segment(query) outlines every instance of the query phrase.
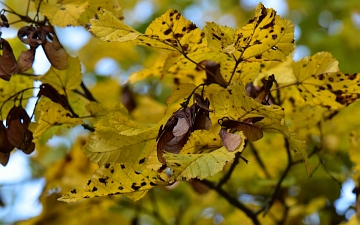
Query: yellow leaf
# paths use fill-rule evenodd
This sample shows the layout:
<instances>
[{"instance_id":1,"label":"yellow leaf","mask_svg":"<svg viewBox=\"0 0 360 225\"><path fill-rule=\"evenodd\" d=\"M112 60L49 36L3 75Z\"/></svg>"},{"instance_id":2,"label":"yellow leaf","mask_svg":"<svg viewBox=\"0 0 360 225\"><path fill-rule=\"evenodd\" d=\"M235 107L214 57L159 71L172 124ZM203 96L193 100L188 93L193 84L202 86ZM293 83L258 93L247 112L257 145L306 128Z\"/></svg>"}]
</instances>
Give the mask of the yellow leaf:
<instances>
[{"instance_id":1,"label":"yellow leaf","mask_svg":"<svg viewBox=\"0 0 360 225\"><path fill-rule=\"evenodd\" d=\"M136 170L130 163L107 163L97 170L92 176L85 189L81 188L75 189L59 198L58 201L70 202L74 202L84 198L90 198L109 195L130 193L142 191L137 198L144 196L144 192L157 186L165 186L169 184L167 175L163 173L161 174L150 169Z\"/></svg>"},{"instance_id":2,"label":"yellow leaf","mask_svg":"<svg viewBox=\"0 0 360 225\"><path fill-rule=\"evenodd\" d=\"M124 19L122 9L118 1L116 0L87 0L89 7L82 13L80 18L79 20L84 24L85 24L89 23L90 19L94 18L94 16L99 9L105 9L111 12L117 18L121 20L123 20Z\"/></svg>"},{"instance_id":3,"label":"yellow leaf","mask_svg":"<svg viewBox=\"0 0 360 225\"><path fill-rule=\"evenodd\" d=\"M145 32L146 36L138 38L138 43L154 47L167 49L172 50L176 50L180 52L185 53L194 52L198 48L197 45L201 43L204 36L204 33L193 23L185 18L179 11L175 10L169 10L160 17L155 19L148 27Z\"/></svg>"},{"instance_id":4,"label":"yellow leaf","mask_svg":"<svg viewBox=\"0 0 360 225\"><path fill-rule=\"evenodd\" d=\"M79 21L80 15L84 12L86 8L88 8L89 4L87 1L77 0L67 0L65 1L61 1L61 3L57 3L57 4L45 2L41 2L41 5L40 9L41 13L49 19L52 25L58 26L60 27L73 26L77 26L82 25ZM39 0L37 4L38 5L40 5Z\"/></svg>"},{"instance_id":5,"label":"yellow leaf","mask_svg":"<svg viewBox=\"0 0 360 225\"><path fill-rule=\"evenodd\" d=\"M181 150L179 154L200 154L206 152L207 152L220 148L222 145L221 140L218 134L214 134L205 130L197 130L193 132L192 132L189 138L189 139Z\"/></svg>"},{"instance_id":6,"label":"yellow leaf","mask_svg":"<svg viewBox=\"0 0 360 225\"><path fill-rule=\"evenodd\" d=\"M309 104L313 104L332 108L333 109L339 109L357 100L360 96L360 77L355 74L344 74L339 71L338 64L335 58L333 58L331 54L326 52L320 52L311 57L307 57L293 64L293 70L297 80L298 88L302 96Z\"/></svg>"},{"instance_id":7,"label":"yellow leaf","mask_svg":"<svg viewBox=\"0 0 360 225\"><path fill-rule=\"evenodd\" d=\"M54 87L60 94L66 94L68 91L73 90L79 87L82 79L80 62L78 58L76 58L68 57L68 68L65 70L59 70L55 68L52 65L51 67L47 73L38 79L44 83L47 83Z\"/></svg>"},{"instance_id":8,"label":"yellow leaf","mask_svg":"<svg viewBox=\"0 0 360 225\"><path fill-rule=\"evenodd\" d=\"M82 119L78 118L74 118L69 115L71 115L69 111L63 108L60 104L53 102L49 100L42 99L37 105L36 109L37 111L37 125L36 127L33 135L34 139L38 139L46 130L53 126L65 124L68 125L74 125L83 124Z\"/></svg>"},{"instance_id":9,"label":"yellow leaf","mask_svg":"<svg viewBox=\"0 0 360 225\"><path fill-rule=\"evenodd\" d=\"M241 60L254 61L269 61L284 60L288 54L294 50L294 26L289 20L283 19L276 15L276 11L272 9L266 9L260 2L256 10L254 18L249 21L250 22L240 29L237 29L234 36L234 48L229 48L229 53L231 53L235 50L239 52Z\"/></svg>"},{"instance_id":10,"label":"yellow leaf","mask_svg":"<svg viewBox=\"0 0 360 225\"><path fill-rule=\"evenodd\" d=\"M179 154L175 154L167 152L163 153L166 159L166 163L170 168L176 181L188 180L192 178L197 178L202 179L213 176L220 171L222 171L226 163L232 162L237 152L241 152L244 149L245 137L240 133L241 142L235 151L229 152L224 146L220 148L220 137L204 130L196 131L191 134L187 143ZM212 151L207 149L208 147L212 148Z\"/></svg>"},{"instance_id":11,"label":"yellow leaf","mask_svg":"<svg viewBox=\"0 0 360 225\"><path fill-rule=\"evenodd\" d=\"M225 48L233 43L233 39L234 35L235 32L233 28L228 27L219 25L213 22L207 22L205 27L204 28L205 35L207 39L208 45L208 47L215 51L224 51Z\"/></svg>"},{"instance_id":12,"label":"yellow leaf","mask_svg":"<svg viewBox=\"0 0 360 225\"><path fill-rule=\"evenodd\" d=\"M27 91L24 91L21 99L22 99L21 103L24 108L27 103L29 98L33 96L33 89L30 87L33 87L33 79L29 77L18 75L12 75L10 81L7 81L0 79L0 96L1 114L1 118L4 119L6 118L8 113L10 110L14 105L14 100L7 101L10 97L14 96L20 91L25 90ZM15 102L16 105L20 103L20 99L19 96ZM6 100L7 102L5 103Z\"/></svg>"},{"instance_id":13,"label":"yellow leaf","mask_svg":"<svg viewBox=\"0 0 360 225\"><path fill-rule=\"evenodd\" d=\"M257 117L268 117L273 118L280 121L284 118L284 113L281 107L274 105L263 105L257 102L246 94L245 87L240 83L235 83L230 85L227 89L222 89L214 96L213 103L215 116L218 118L227 117L231 117L232 119L242 121L248 118Z\"/></svg>"},{"instance_id":14,"label":"yellow leaf","mask_svg":"<svg viewBox=\"0 0 360 225\"><path fill-rule=\"evenodd\" d=\"M109 113L109 110L106 108L101 104L97 102L90 102L85 106L87 111L89 112L91 116L96 117L100 117L104 116Z\"/></svg>"},{"instance_id":15,"label":"yellow leaf","mask_svg":"<svg viewBox=\"0 0 360 225\"><path fill-rule=\"evenodd\" d=\"M132 163L136 169L139 168L143 168L146 163L146 159L150 153L155 150L156 146L155 139L158 133L158 126L149 126L133 120L127 115L120 111L114 111L101 118L95 126L95 131L90 135L86 144L83 148L84 153L88 156L91 161L103 165L109 162L123 162ZM161 166L159 162L159 167Z\"/></svg>"},{"instance_id":16,"label":"yellow leaf","mask_svg":"<svg viewBox=\"0 0 360 225\"><path fill-rule=\"evenodd\" d=\"M132 41L136 39L141 34L131 27L127 25L121 20L120 20L109 11L104 9L100 9L97 13L94 19L90 20L90 29L89 31L102 41L116 41L121 42Z\"/></svg>"},{"instance_id":17,"label":"yellow leaf","mask_svg":"<svg viewBox=\"0 0 360 225\"><path fill-rule=\"evenodd\" d=\"M229 80L232 74L234 74L232 80L232 82L241 82L245 84L251 82L252 82L258 77L260 69L260 63L258 62L250 62L252 63L246 62L242 62L238 64L235 71L234 70L235 65L236 65L235 61L231 60L232 61L229 60L221 62L220 70L222 75L226 81L230 81Z\"/></svg>"}]
</instances>

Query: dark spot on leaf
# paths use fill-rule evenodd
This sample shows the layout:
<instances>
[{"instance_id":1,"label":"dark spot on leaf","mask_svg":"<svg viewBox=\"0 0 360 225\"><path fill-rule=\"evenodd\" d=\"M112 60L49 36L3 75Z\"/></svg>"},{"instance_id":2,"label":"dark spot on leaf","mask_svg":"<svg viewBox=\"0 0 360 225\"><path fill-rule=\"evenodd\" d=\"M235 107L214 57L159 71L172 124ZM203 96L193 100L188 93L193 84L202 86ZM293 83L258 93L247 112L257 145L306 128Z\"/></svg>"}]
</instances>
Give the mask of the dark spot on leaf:
<instances>
[{"instance_id":1,"label":"dark spot on leaf","mask_svg":"<svg viewBox=\"0 0 360 225\"><path fill-rule=\"evenodd\" d=\"M179 167L182 165L176 162L174 164Z\"/></svg>"},{"instance_id":2,"label":"dark spot on leaf","mask_svg":"<svg viewBox=\"0 0 360 225\"><path fill-rule=\"evenodd\" d=\"M143 182L139 185L144 186L146 186L147 183L145 182Z\"/></svg>"},{"instance_id":3,"label":"dark spot on leaf","mask_svg":"<svg viewBox=\"0 0 360 225\"><path fill-rule=\"evenodd\" d=\"M98 190L96 187L93 187L92 192L94 192Z\"/></svg>"},{"instance_id":4,"label":"dark spot on leaf","mask_svg":"<svg viewBox=\"0 0 360 225\"><path fill-rule=\"evenodd\" d=\"M107 179L110 177L107 177L103 178L99 178L99 182L100 182L106 185L107 183Z\"/></svg>"},{"instance_id":5,"label":"dark spot on leaf","mask_svg":"<svg viewBox=\"0 0 360 225\"><path fill-rule=\"evenodd\" d=\"M125 165L121 164L121 169L125 169Z\"/></svg>"},{"instance_id":6,"label":"dark spot on leaf","mask_svg":"<svg viewBox=\"0 0 360 225\"><path fill-rule=\"evenodd\" d=\"M110 163L107 163L104 165L107 170L110 166Z\"/></svg>"},{"instance_id":7,"label":"dark spot on leaf","mask_svg":"<svg viewBox=\"0 0 360 225\"><path fill-rule=\"evenodd\" d=\"M124 189L121 185L120 187L119 185L118 190L123 190Z\"/></svg>"},{"instance_id":8,"label":"dark spot on leaf","mask_svg":"<svg viewBox=\"0 0 360 225\"><path fill-rule=\"evenodd\" d=\"M114 169L112 169L109 171L113 174L114 173Z\"/></svg>"},{"instance_id":9,"label":"dark spot on leaf","mask_svg":"<svg viewBox=\"0 0 360 225\"><path fill-rule=\"evenodd\" d=\"M142 174L140 172L136 171L135 170L135 174L140 175L138 174Z\"/></svg>"},{"instance_id":10,"label":"dark spot on leaf","mask_svg":"<svg viewBox=\"0 0 360 225\"><path fill-rule=\"evenodd\" d=\"M260 55L256 55L255 58L257 59L261 59L263 57Z\"/></svg>"},{"instance_id":11,"label":"dark spot on leaf","mask_svg":"<svg viewBox=\"0 0 360 225\"><path fill-rule=\"evenodd\" d=\"M153 186L157 186L155 183L151 182L150 181L150 185Z\"/></svg>"},{"instance_id":12,"label":"dark spot on leaf","mask_svg":"<svg viewBox=\"0 0 360 225\"><path fill-rule=\"evenodd\" d=\"M146 158L143 158L139 160L139 164L141 164L145 162Z\"/></svg>"},{"instance_id":13,"label":"dark spot on leaf","mask_svg":"<svg viewBox=\"0 0 360 225\"><path fill-rule=\"evenodd\" d=\"M323 80L325 78L323 74L319 74L321 75L318 75L319 80Z\"/></svg>"},{"instance_id":14,"label":"dark spot on leaf","mask_svg":"<svg viewBox=\"0 0 360 225\"><path fill-rule=\"evenodd\" d=\"M329 80L331 82L335 81L334 80L334 79L330 77Z\"/></svg>"},{"instance_id":15,"label":"dark spot on leaf","mask_svg":"<svg viewBox=\"0 0 360 225\"><path fill-rule=\"evenodd\" d=\"M171 33L172 29L166 29L168 30L164 31L164 34L167 35Z\"/></svg>"},{"instance_id":16,"label":"dark spot on leaf","mask_svg":"<svg viewBox=\"0 0 360 225\"><path fill-rule=\"evenodd\" d=\"M211 35L214 35L212 36L218 40L221 40L221 38L215 34L214 33Z\"/></svg>"},{"instance_id":17,"label":"dark spot on leaf","mask_svg":"<svg viewBox=\"0 0 360 225\"><path fill-rule=\"evenodd\" d=\"M274 35L273 33L272 38L274 41L277 37L277 35L275 34Z\"/></svg>"},{"instance_id":18,"label":"dark spot on leaf","mask_svg":"<svg viewBox=\"0 0 360 225\"><path fill-rule=\"evenodd\" d=\"M197 28L197 26L193 23L192 23L186 28L190 31L191 31Z\"/></svg>"},{"instance_id":19,"label":"dark spot on leaf","mask_svg":"<svg viewBox=\"0 0 360 225\"><path fill-rule=\"evenodd\" d=\"M178 39L179 38L183 37L183 34L181 33L178 33L174 34L174 37Z\"/></svg>"},{"instance_id":20,"label":"dark spot on leaf","mask_svg":"<svg viewBox=\"0 0 360 225\"><path fill-rule=\"evenodd\" d=\"M72 194L76 194L77 193L76 189L73 189L71 192Z\"/></svg>"},{"instance_id":21,"label":"dark spot on leaf","mask_svg":"<svg viewBox=\"0 0 360 225\"><path fill-rule=\"evenodd\" d=\"M182 30L184 33L186 31L186 27L183 27Z\"/></svg>"},{"instance_id":22,"label":"dark spot on leaf","mask_svg":"<svg viewBox=\"0 0 360 225\"><path fill-rule=\"evenodd\" d=\"M86 195L88 196L84 196L84 198L90 198L90 196Z\"/></svg>"},{"instance_id":23,"label":"dark spot on leaf","mask_svg":"<svg viewBox=\"0 0 360 225\"><path fill-rule=\"evenodd\" d=\"M254 44L261 44L263 43L259 40L255 40Z\"/></svg>"},{"instance_id":24,"label":"dark spot on leaf","mask_svg":"<svg viewBox=\"0 0 360 225\"><path fill-rule=\"evenodd\" d=\"M131 187L134 191L136 191L140 189L142 187L140 186L136 186L136 183L133 183Z\"/></svg>"},{"instance_id":25,"label":"dark spot on leaf","mask_svg":"<svg viewBox=\"0 0 360 225\"><path fill-rule=\"evenodd\" d=\"M87 185L90 185L91 181L92 180L88 180Z\"/></svg>"},{"instance_id":26,"label":"dark spot on leaf","mask_svg":"<svg viewBox=\"0 0 360 225\"><path fill-rule=\"evenodd\" d=\"M327 88L330 89L332 89L332 86L329 84L327 84Z\"/></svg>"}]
</instances>

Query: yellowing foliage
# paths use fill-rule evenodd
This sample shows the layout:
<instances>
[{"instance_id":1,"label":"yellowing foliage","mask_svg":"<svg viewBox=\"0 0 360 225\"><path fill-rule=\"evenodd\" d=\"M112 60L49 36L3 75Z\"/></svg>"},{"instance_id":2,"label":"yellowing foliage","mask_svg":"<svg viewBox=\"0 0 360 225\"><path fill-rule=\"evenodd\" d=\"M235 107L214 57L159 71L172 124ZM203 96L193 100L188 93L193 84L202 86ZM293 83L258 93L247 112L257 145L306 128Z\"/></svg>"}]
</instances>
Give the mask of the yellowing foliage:
<instances>
[{"instance_id":1,"label":"yellowing foliage","mask_svg":"<svg viewBox=\"0 0 360 225\"><path fill-rule=\"evenodd\" d=\"M57 26L84 26L95 36L80 52L77 58L70 57L56 40L51 62L52 66L45 74L32 78L6 73L6 63L1 64L0 79L11 77L11 81L0 80L1 120L8 118L0 133L0 161L6 165L13 147L10 142L14 139L10 129L27 144L35 142L39 154L34 156L34 162L43 165L47 184L40 199L46 208L40 216L28 223L48 223L51 217L55 217L54 224L66 223L64 216L75 217L74 209L93 214L86 218L82 215L69 223L115 223L107 216L115 214L120 218L116 223L136 224L141 215L151 216L151 224L215 224L297 224L309 215L327 210L338 196L339 188L333 182L341 183L346 177L343 167L350 168L347 152L353 164L353 178L359 187L358 130L360 126L357 118L348 118L357 112L360 93L360 79L357 73L345 74L338 68L338 62L330 53L321 52L294 62L290 54L294 51L294 24L260 3L256 8L254 16L243 27L233 28L209 22L201 29L177 10L170 9L150 22L143 33L126 24L119 3L115 0L34 1L40 6L40 13L47 17L50 23ZM46 141L55 135L72 136L68 129L80 124L88 132L86 138L75 140L64 159L41 163L53 155ZM141 70L132 72L125 87L120 86L118 77L106 78L93 74L97 62L106 56L120 62L123 71L132 67L135 61L143 65ZM22 42L33 48L46 43L56 36L47 29L52 28L48 22L35 20L21 31ZM13 107L25 106L33 88L33 80L42 82L35 106L34 117L8 114ZM57 70L56 50L69 61ZM68 207L57 205L51 210L55 199L72 204ZM27 55L22 55L27 66L33 59ZM92 87L88 89L85 81L90 81ZM0 24L7 26L3 16ZM3 52L0 61L6 60ZM99 206L99 211L94 210L93 206ZM81 62L85 69L82 75ZM141 49L133 45L146 46Z\"/></svg>"}]
</instances>

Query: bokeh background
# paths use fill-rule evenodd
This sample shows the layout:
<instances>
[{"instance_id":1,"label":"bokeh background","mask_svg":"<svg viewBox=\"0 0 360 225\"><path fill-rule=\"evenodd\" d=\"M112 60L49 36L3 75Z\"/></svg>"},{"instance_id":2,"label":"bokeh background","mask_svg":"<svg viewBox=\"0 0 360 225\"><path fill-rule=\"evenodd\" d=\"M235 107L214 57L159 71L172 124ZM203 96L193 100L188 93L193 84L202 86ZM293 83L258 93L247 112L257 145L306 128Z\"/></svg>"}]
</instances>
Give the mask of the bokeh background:
<instances>
[{"instance_id":1,"label":"bokeh background","mask_svg":"<svg viewBox=\"0 0 360 225\"><path fill-rule=\"evenodd\" d=\"M303 57L308 56L320 51L329 51L338 60L340 69L346 73L360 72L360 4L358 0L263 0L263 5L276 9L279 15L292 21L295 25L296 50L293 54L293 59L298 60ZM48 141L47 148L54 149L41 158L36 151L28 157L20 152L13 153L7 167L0 166L0 224L9 224L39 215L44 207L39 201L39 197L45 185L44 168L60 159L64 158L76 141L73 137L84 131L80 128L75 128L70 131L57 136ZM90 35L84 27L72 27L60 28L56 27L56 31L61 43L71 55L79 57L82 63L85 84L91 88L96 82L110 80L115 84L108 95L100 98L104 103L113 101L126 82L130 74L154 63L157 53L142 47L134 47L127 44L102 43ZM202 28L206 21L213 21L219 24L237 28L245 24L254 14L254 9L260 1L256 0L191 0L174 1L166 0L145 0L131 1L119 0L125 18L125 22L143 33L151 21L171 8L180 10L185 17L194 22L198 27ZM347 219L356 212L348 206L355 205L355 195L351 192L354 187L352 179L347 179L343 184L339 199L335 201L337 213ZM133 87L134 93L151 95L162 104L171 90L155 82L148 82ZM34 74L42 75L51 67L43 53L39 47L33 69ZM0 4L1 8L8 9L3 3L18 13L24 15L28 1L24 0L3 0ZM2 28L2 37L13 41L14 45L21 45L16 40L17 29L25 24L16 22L9 28ZM313 214L303 221L306 224L319 224L318 215ZM33 16L37 5L30 1L29 16ZM9 15L9 22L17 21L18 17ZM102 88L97 88L92 91L100 93ZM32 111L30 104L27 110Z\"/></svg>"}]
</instances>

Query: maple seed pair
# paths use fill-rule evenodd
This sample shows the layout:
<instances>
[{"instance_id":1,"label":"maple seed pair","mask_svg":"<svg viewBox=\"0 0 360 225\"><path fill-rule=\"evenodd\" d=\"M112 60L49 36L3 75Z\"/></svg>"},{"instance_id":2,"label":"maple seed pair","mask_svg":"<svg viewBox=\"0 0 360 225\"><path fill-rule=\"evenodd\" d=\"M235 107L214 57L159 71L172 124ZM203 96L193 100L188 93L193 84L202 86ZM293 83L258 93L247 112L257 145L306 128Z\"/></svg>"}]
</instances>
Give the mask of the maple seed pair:
<instances>
[{"instance_id":1,"label":"maple seed pair","mask_svg":"<svg viewBox=\"0 0 360 225\"><path fill-rule=\"evenodd\" d=\"M38 46L41 45L49 61L55 69L63 70L68 68L68 56L66 52L62 47L57 37L53 27L49 25L45 26L37 27L29 26L25 26L19 29L18 34L18 38L24 43L29 45L30 49L21 53L18 60L19 70L21 73L31 68L34 60L35 52Z\"/></svg>"},{"instance_id":2,"label":"maple seed pair","mask_svg":"<svg viewBox=\"0 0 360 225\"><path fill-rule=\"evenodd\" d=\"M180 152L183 147L186 143L191 133L195 130L209 130L211 125L211 121L209 117L209 114L212 110L209 109L210 101L207 99L204 100L203 97L196 93L194 95L195 103L189 107L185 105L171 116L163 128L161 124L159 131L156 141L157 141L157 153L158 159L162 164L166 165L166 160L163 156L163 150L169 152L176 154Z\"/></svg>"},{"instance_id":3,"label":"maple seed pair","mask_svg":"<svg viewBox=\"0 0 360 225\"><path fill-rule=\"evenodd\" d=\"M33 138L33 134L28 128L30 122L30 118L24 109L20 106L14 106L9 112L6 121L6 128L0 120L0 162L3 166L7 165L9 159L10 153L15 147L22 150L25 154L29 154L33 152L35 148L35 144L32 142Z\"/></svg>"}]
</instances>

